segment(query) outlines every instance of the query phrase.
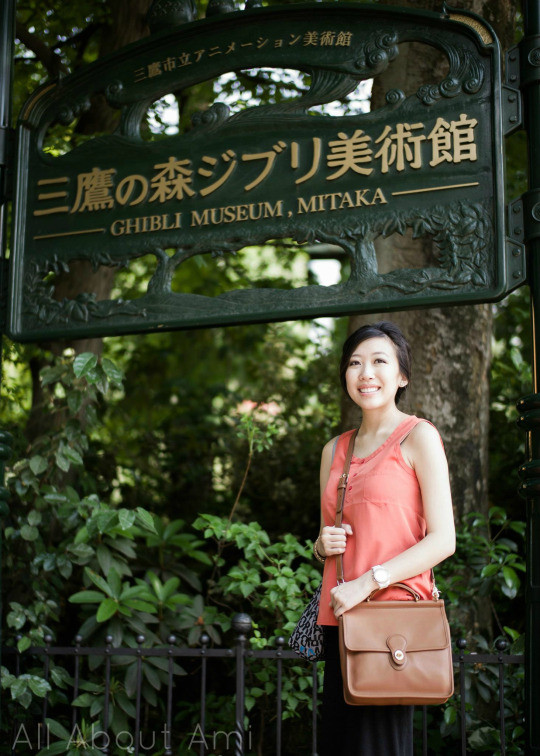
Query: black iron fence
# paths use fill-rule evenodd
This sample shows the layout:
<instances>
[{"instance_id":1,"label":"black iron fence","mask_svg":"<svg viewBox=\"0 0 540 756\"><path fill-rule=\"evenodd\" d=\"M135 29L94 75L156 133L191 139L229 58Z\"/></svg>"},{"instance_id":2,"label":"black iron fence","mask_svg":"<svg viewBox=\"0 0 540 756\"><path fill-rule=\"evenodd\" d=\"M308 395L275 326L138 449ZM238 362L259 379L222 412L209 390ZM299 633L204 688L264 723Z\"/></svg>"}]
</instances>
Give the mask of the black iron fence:
<instances>
[{"instance_id":1,"label":"black iron fence","mask_svg":"<svg viewBox=\"0 0 540 756\"><path fill-rule=\"evenodd\" d=\"M45 636L45 646L30 648L20 654L12 648L3 649L3 664L18 678L31 668L52 687L40 700L39 712L27 715L22 705L9 724L11 732L9 744L1 749L0 753L31 755L49 746L52 753L68 753L68 745L61 751L62 733L50 723L49 717L62 719L64 731L69 734L71 746L95 748L89 753L178 756L184 754L206 756L211 753L243 755L269 752L269 742L255 744L246 713L246 666L252 660L261 660L264 665L274 665L272 690L274 697L273 730L271 751L279 756L293 754L283 737L283 684L288 665L299 660L296 654L288 649L285 638L279 637L272 649L255 650L247 643L252 624L248 615L238 614L231 620L236 642L229 648L211 648L209 635L202 633L199 648L179 647L174 636L168 637L168 646L147 648L144 635L137 636L137 647L114 647L112 637L108 636L103 647L82 646L80 636L71 647L53 647L51 636ZM507 642L496 642L496 653L468 653L466 640L458 640L453 658L456 676L456 689L453 701L453 712L459 733L448 750L437 750L438 753L469 754L467 723L472 674L489 672L490 678L481 684L491 690L491 710L494 720L486 729L497 733L497 753L507 755L507 721L510 717L508 695L504 696L506 676L513 665L523 665L523 656L506 653ZM208 698L217 679L211 668L220 660L228 660L229 677L233 682L234 724L229 730L207 731ZM116 695L113 668L131 663L133 691L128 729L120 737L111 731L111 708ZM146 674L144 664L152 660L161 669L160 702L164 717L163 728L149 732L147 718L143 716L143 688ZM303 664L311 692L310 723L302 728L308 739L301 752L317 755L317 711L320 680L317 663ZM93 709L99 723L98 729L81 719L80 691L90 689L83 679L83 667L97 669L103 666L101 686L90 686L101 705ZM437 707L419 707L421 714L416 717L416 752L425 756L429 751L430 728L437 725L432 713ZM192 702L192 712L197 711L191 733L175 741L174 722L175 710L187 694ZM72 670L63 680L69 689L59 696L54 696L54 667L60 659L64 670ZM186 672L178 667L177 660L196 661L196 675L190 674L188 688L182 685ZM520 752L513 743L511 753ZM440 706L436 713L443 715Z\"/></svg>"}]
</instances>

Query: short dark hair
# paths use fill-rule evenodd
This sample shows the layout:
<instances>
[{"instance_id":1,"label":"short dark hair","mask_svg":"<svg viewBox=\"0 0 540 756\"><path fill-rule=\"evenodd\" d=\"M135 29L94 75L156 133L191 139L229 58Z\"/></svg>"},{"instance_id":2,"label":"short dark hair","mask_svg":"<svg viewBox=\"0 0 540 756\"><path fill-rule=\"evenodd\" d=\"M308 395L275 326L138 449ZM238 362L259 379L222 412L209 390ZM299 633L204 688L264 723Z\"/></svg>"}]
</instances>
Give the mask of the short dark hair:
<instances>
[{"instance_id":1,"label":"short dark hair","mask_svg":"<svg viewBox=\"0 0 540 756\"><path fill-rule=\"evenodd\" d=\"M367 339L379 337L386 337L391 340L396 349L400 372L410 382L412 359L410 346L398 325L388 321L381 321L374 324L367 324L354 331L344 342L340 364L340 381L343 389L347 395L346 374L351 356L358 345ZM398 387L395 398L396 405L408 387Z\"/></svg>"}]
</instances>

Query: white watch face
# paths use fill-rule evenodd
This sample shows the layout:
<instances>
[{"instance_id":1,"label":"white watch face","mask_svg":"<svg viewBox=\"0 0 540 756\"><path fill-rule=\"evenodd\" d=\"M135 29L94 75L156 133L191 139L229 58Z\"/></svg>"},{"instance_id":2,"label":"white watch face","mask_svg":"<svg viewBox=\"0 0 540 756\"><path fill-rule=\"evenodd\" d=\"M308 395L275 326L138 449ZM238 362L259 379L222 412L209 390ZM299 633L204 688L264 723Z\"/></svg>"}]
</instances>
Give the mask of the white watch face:
<instances>
[{"instance_id":1,"label":"white watch face","mask_svg":"<svg viewBox=\"0 0 540 756\"><path fill-rule=\"evenodd\" d=\"M384 568L380 568L374 571L374 576L375 580L379 583L383 583L387 582L388 578L388 572Z\"/></svg>"}]
</instances>

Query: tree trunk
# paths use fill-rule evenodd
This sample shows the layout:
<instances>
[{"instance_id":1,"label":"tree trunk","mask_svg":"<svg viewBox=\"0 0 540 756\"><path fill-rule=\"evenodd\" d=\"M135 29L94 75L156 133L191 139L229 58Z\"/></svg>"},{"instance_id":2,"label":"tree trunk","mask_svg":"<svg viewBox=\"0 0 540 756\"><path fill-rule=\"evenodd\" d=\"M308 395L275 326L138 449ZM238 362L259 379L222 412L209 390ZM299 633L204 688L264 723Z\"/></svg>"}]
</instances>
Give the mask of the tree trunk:
<instances>
[{"instance_id":1,"label":"tree trunk","mask_svg":"<svg viewBox=\"0 0 540 756\"><path fill-rule=\"evenodd\" d=\"M149 31L145 19L151 0L110 0L110 24L102 31L99 57L114 51L148 35ZM109 299L114 280L115 269L103 266L94 272L89 261L75 261L70 264L70 272L58 276L55 286L55 297L60 301L65 298L72 299L82 293L95 293L98 300ZM80 119L76 129L77 134L89 135L113 132L117 124L119 112L108 105L103 95L97 95L92 100L91 108ZM31 366L33 383L32 407L26 429L27 438L32 439L43 433L51 419L42 412L43 395L39 381L39 370L46 364L47 358L34 358ZM56 341L45 345L55 354L59 354L67 347L71 347L78 353L89 351L99 354L102 348L102 338L86 338L74 340ZM55 421L60 425L64 422L64 418L58 414Z\"/></svg>"},{"instance_id":2,"label":"tree trunk","mask_svg":"<svg viewBox=\"0 0 540 756\"><path fill-rule=\"evenodd\" d=\"M432 420L439 429L444 440L449 462L456 520L458 524L463 515L472 511L488 512L488 470L489 378L492 323L492 307L486 305L450 307L353 317L349 321L349 332L368 322L389 318L402 328L411 345L413 356L413 374L408 396L403 405L403 410ZM423 44L409 43L400 46L399 56L385 73L375 79L372 94L372 110L382 106L386 92L394 88L403 89L407 95L415 92L422 83L439 81L444 72L446 63L438 51ZM420 259L428 265L433 253L431 241L413 240L410 234L376 240L379 272L383 273L396 268L416 266ZM511 0L463 0L461 7L475 12L484 17L494 28L504 50L512 44L516 9ZM350 428L360 423L359 409L348 400L343 401L342 428ZM432 0L402 0L401 5L437 11L441 11L441 2ZM484 629L489 627L489 607L481 607L471 624Z\"/></svg>"},{"instance_id":3,"label":"tree trunk","mask_svg":"<svg viewBox=\"0 0 540 756\"><path fill-rule=\"evenodd\" d=\"M117 50L148 35L149 31L145 18L152 0L110 0L110 24L104 28L101 36L99 57ZM55 297L60 301L65 298L72 299L82 293L95 293L98 300L109 299L116 270L104 266L93 272L90 262L84 261L76 261L70 264L70 273L58 277L55 289ZM88 112L83 114L77 125L77 134L93 135L103 133L112 133L117 125L120 111L109 106L103 95L93 96L91 107ZM101 338L86 338L52 345L53 352L57 352L68 346L72 346L76 352L92 351L96 353L101 353L102 342Z\"/></svg>"}]
</instances>

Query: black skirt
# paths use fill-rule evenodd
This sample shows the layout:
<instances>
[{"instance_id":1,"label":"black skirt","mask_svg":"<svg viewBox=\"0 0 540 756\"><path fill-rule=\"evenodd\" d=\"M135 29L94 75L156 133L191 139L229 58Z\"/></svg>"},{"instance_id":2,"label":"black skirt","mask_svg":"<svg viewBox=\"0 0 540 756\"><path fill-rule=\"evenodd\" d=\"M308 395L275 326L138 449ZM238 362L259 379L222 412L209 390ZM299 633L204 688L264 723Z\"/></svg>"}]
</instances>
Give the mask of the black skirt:
<instances>
[{"instance_id":1,"label":"black skirt","mask_svg":"<svg viewBox=\"0 0 540 756\"><path fill-rule=\"evenodd\" d=\"M342 678L340 665L338 627L324 625L325 659L324 682L321 713L322 717L320 732L318 740L318 756L413 756L413 706L351 706L344 702Z\"/></svg>"}]
</instances>

